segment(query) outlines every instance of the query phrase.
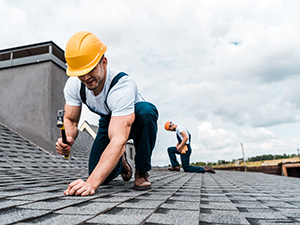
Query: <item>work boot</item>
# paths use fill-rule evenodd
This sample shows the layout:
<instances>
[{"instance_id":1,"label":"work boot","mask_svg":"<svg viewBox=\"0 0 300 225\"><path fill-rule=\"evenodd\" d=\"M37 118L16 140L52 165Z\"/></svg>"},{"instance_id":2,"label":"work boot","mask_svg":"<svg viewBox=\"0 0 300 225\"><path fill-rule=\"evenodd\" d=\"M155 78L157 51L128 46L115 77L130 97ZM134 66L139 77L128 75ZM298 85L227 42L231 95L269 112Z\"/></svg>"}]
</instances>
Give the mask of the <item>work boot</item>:
<instances>
[{"instance_id":1,"label":"work boot","mask_svg":"<svg viewBox=\"0 0 300 225\"><path fill-rule=\"evenodd\" d=\"M146 190L151 189L151 183L149 179L149 174L146 172L142 172L136 171L135 175L134 188L136 190Z\"/></svg>"},{"instance_id":2,"label":"work boot","mask_svg":"<svg viewBox=\"0 0 300 225\"><path fill-rule=\"evenodd\" d=\"M180 171L180 166L174 166L176 167L171 167L167 169L170 171Z\"/></svg>"},{"instance_id":3,"label":"work boot","mask_svg":"<svg viewBox=\"0 0 300 225\"><path fill-rule=\"evenodd\" d=\"M127 162L126 153L124 153L122 160L122 168L121 175L123 180L125 181L129 181L131 179L132 175L132 169L129 163Z\"/></svg>"},{"instance_id":4,"label":"work boot","mask_svg":"<svg viewBox=\"0 0 300 225\"><path fill-rule=\"evenodd\" d=\"M208 166L204 166L204 171L207 172L215 173L215 170L212 168Z\"/></svg>"}]
</instances>

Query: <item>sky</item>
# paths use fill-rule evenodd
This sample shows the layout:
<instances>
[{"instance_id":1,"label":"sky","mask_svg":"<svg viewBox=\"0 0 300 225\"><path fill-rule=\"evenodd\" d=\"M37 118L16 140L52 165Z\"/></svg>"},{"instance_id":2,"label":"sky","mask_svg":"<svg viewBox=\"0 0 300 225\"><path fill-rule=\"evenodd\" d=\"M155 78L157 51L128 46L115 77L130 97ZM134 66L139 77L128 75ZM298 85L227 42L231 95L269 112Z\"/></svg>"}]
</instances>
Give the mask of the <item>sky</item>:
<instances>
[{"instance_id":1,"label":"sky","mask_svg":"<svg viewBox=\"0 0 300 225\"><path fill-rule=\"evenodd\" d=\"M191 162L215 162L219 160L231 160L243 157L241 143L243 143L245 157L267 154L296 154L300 146L300 100L299 96L300 76L300 0L181 0L147 1L129 0L125 1L79 0L0 0L0 49L15 47L47 41L52 41L64 49L69 38L75 33L82 30L89 31L98 36L108 47L106 54L110 68L128 73L136 82L143 98L157 106L159 113L157 141L152 157L152 165L164 166L170 164L167 152L167 147L177 145L175 133L164 131L164 125L167 120L185 126L192 135L192 149ZM92 124L98 124L98 117L90 113L84 107L79 125L85 120Z\"/></svg>"}]
</instances>

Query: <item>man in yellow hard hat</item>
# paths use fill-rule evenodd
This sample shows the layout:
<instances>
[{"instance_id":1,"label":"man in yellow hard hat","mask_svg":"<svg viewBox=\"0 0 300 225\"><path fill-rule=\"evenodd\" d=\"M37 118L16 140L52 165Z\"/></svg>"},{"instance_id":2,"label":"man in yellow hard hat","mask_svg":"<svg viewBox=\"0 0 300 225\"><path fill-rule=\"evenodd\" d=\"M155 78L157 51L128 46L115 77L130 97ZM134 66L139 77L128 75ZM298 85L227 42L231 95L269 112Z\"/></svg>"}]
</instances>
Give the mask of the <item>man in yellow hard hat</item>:
<instances>
[{"instance_id":1,"label":"man in yellow hard hat","mask_svg":"<svg viewBox=\"0 0 300 225\"><path fill-rule=\"evenodd\" d=\"M168 168L168 170L173 171L180 171L180 166L177 160L176 155L176 154L180 154L183 170L186 172L192 172L201 173L208 172L215 173L214 169L210 167L206 166L202 167L192 166L190 166L190 156L192 152L191 145L190 147L191 141L191 135L187 129L181 125L177 125L171 122L172 121L167 121L165 124L165 128L167 131L176 132L176 134L178 142L176 146L170 147L168 149L168 153L171 163L172 167Z\"/></svg>"},{"instance_id":2,"label":"man in yellow hard hat","mask_svg":"<svg viewBox=\"0 0 300 225\"><path fill-rule=\"evenodd\" d=\"M78 130L77 126L80 118L82 103L86 104L89 109L100 116L99 123L99 129L91 150L89 161L89 178L85 181L80 179L70 183L67 189L64 193L67 195L92 195L101 184L108 183L120 174L124 181L130 181L132 174L132 169L126 160L125 151L125 146L128 139L133 139L136 151L135 164L136 168L134 186L135 190L143 190L151 188L148 171L151 170L151 156L156 140L158 112L155 106L151 103L145 101L138 92L138 88L136 84L126 73L113 70L107 67L108 61L104 54L108 47L96 36L91 32L81 31L76 33L71 37L66 46L65 55L68 67L66 73L70 77L66 83L64 90L64 94L66 102L65 107L65 116L64 118L68 144L64 144L61 138L57 139L56 146L57 152L63 155L70 155L71 147L78 134Z\"/></svg>"}]
</instances>

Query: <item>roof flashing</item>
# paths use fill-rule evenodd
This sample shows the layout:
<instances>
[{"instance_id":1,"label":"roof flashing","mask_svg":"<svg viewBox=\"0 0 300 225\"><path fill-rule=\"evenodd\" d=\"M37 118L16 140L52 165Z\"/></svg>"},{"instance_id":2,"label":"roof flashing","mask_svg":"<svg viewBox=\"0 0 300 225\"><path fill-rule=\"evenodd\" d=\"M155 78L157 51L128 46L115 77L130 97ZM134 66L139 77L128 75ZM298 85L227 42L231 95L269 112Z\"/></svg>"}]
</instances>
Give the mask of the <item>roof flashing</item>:
<instances>
[{"instance_id":1,"label":"roof flashing","mask_svg":"<svg viewBox=\"0 0 300 225\"><path fill-rule=\"evenodd\" d=\"M0 50L0 69L17 66L35 63L38 63L46 61L52 61L65 70L66 68L66 61L64 57L64 51L52 41L47 41L49 42L44 42L35 44Z\"/></svg>"}]
</instances>

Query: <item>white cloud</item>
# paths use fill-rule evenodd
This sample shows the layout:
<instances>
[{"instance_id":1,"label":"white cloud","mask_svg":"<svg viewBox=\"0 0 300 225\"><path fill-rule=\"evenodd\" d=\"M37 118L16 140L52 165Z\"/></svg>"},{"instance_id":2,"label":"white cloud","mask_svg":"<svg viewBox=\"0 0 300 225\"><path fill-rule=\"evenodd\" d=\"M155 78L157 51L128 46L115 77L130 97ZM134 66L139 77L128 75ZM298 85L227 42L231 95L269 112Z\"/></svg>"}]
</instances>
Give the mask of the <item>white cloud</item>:
<instances>
[{"instance_id":1,"label":"white cloud","mask_svg":"<svg viewBox=\"0 0 300 225\"><path fill-rule=\"evenodd\" d=\"M243 143L245 152L245 157L251 157L259 155L268 154L277 155L275 154L283 155L284 153L289 154L297 154L297 149L299 149L300 143L300 138L287 138L285 139L281 138L283 139L271 139L258 142L249 142Z\"/></svg>"},{"instance_id":2,"label":"white cloud","mask_svg":"<svg viewBox=\"0 0 300 225\"><path fill-rule=\"evenodd\" d=\"M177 139L163 130L164 121L171 119L193 131L193 145L196 151L191 155L205 161L218 160L217 156L228 159L240 157L240 144L238 137L248 138L244 146L250 147L253 154L282 148L281 140L285 145L284 152L295 147L291 141L297 140L300 109L299 90L300 76L300 48L299 44L300 28L299 2L291 0L250 0L240 1L234 0L196 1L192 0L140 1L130 0L125 2L120 0L112 1L54 0L32 1L10 0L0 0L0 18L3 23L0 29L2 35L0 45L1 49L52 40L63 49L71 35L80 30L88 30L99 36L108 46L107 55L110 67L127 72L137 83L140 91L145 99L154 103L160 111L158 141L153 156L154 163L169 164L165 149ZM291 128L295 132L289 132L288 138L277 131L278 127L284 129ZM97 119L84 111L83 116L97 125ZM259 142L253 129L263 137ZM202 132L202 138L198 138L198 126ZM266 131L273 132L277 139L272 139L272 134ZM218 155L215 151L211 149L219 149ZM220 129L212 128L212 124ZM246 136L241 136L244 130Z\"/></svg>"},{"instance_id":3,"label":"white cloud","mask_svg":"<svg viewBox=\"0 0 300 225\"><path fill-rule=\"evenodd\" d=\"M271 131L266 129L267 128L262 127L260 128L256 128L245 130L242 131L243 135L243 140L246 142L255 142L266 141L272 139L276 139L276 135Z\"/></svg>"},{"instance_id":4,"label":"white cloud","mask_svg":"<svg viewBox=\"0 0 300 225\"><path fill-rule=\"evenodd\" d=\"M235 133L221 129L214 129L212 128L212 124L209 122L202 122L198 127L197 139L205 146L205 148L212 150L216 150L224 148L232 145L232 144L236 143L237 139L237 137Z\"/></svg>"}]
</instances>

